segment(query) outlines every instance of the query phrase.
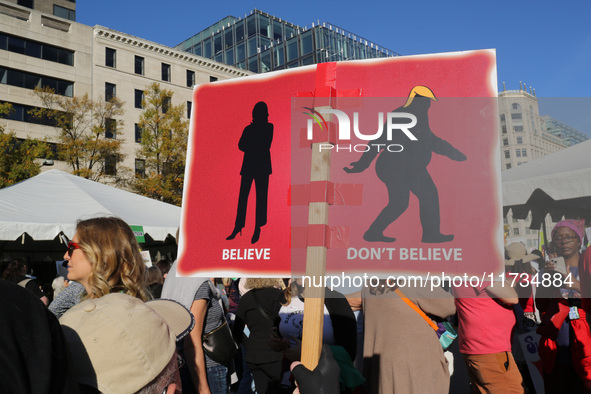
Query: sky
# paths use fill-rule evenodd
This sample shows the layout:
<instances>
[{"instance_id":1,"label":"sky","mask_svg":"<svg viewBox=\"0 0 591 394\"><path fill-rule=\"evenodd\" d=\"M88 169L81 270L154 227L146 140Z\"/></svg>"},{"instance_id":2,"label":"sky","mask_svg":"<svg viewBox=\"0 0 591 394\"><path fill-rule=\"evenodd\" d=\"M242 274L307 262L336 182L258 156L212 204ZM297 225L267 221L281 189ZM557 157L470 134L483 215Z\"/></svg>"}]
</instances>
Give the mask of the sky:
<instances>
[{"instance_id":1,"label":"sky","mask_svg":"<svg viewBox=\"0 0 591 394\"><path fill-rule=\"evenodd\" d=\"M507 90L519 89L520 81L534 88L540 101L540 115L549 115L591 136L591 25L589 21L591 2L587 0L565 0L511 1L461 0L443 1L427 0L402 2L333 0L321 1L302 0L294 1L245 0L205 1L169 0L165 2L152 0L95 0L77 1L77 22L92 26L99 25L172 47L176 45L228 15L242 18L256 8L269 14L303 27L319 22L328 22L402 55L425 54L491 48L496 49L499 92L503 89L503 81Z\"/></svg>"}]
</instances>

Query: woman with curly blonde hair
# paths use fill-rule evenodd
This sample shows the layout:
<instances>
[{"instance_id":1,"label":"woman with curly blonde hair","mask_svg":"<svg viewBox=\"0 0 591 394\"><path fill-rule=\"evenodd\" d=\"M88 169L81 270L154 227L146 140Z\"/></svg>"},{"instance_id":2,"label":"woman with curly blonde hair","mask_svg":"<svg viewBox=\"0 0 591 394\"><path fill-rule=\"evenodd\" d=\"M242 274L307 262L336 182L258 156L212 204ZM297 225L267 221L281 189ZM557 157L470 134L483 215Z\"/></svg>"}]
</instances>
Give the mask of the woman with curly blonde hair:
<instances>
[{"instance_id":1,"label":"woman with curly blonde hair","mask_svg":"<svg viewBox=\"0 0 591 394\"><path fill-rule=\"evenodd\" d=\"M285 284L282 278L247 278L245 282L245 288L248 290L268 288L276 288L281 290L285 289Z\"/></svg>"},{"instance_id":2,"label":"woman with curly blonde hair","mask_svg":"<svg viewBox=\"0 0 591 394\"><path fill-rule=\"evenodd\" d=\"M69 244L63 259L68 260L68 279L76 281L83 285L86 291L86 299L98 298L110 293L121 292L145 301L151 299L145 283L145 267L135 235L127 223L117 217L99 217L78 221L75 234Z\"/></svg>"}]
</instances>

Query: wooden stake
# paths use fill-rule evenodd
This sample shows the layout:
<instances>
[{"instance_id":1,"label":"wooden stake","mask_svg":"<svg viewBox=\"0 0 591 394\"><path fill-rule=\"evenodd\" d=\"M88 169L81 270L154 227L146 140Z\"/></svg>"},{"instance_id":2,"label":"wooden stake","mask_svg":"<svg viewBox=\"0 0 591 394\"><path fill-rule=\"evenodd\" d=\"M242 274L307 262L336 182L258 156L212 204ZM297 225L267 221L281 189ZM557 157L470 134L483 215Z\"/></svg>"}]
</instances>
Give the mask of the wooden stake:
<instances>
[{"instance_id":1,"label":"wooden stake","mask_svg":"<svg viewBox=\"0 0 591 394\"><path fill-rule=\"evenodd\" d=\"M301 362L310 370L316 368L319 360L322 347L323 333L325 288L321 285L326 272L326 262L327 250L326 246L307 246L306 275L315 286L306 286L304 291L305 295ZM311 181L330 181L330 165L331 159L330 150L320 150L320 143L313 143L312 151ZM329 205L326 201L317 203L310 203L308 224L321 224L328 225L328 211Z\"/></svg>"}]
</instances>

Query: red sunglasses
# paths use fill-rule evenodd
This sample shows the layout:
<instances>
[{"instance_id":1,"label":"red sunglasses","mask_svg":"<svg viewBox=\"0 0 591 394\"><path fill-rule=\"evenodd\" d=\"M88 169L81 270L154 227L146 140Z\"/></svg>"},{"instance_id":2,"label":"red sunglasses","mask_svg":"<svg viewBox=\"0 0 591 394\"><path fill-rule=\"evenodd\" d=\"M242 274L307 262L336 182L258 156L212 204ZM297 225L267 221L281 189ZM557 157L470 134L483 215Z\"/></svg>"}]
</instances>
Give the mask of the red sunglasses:
<instances>
[{"instance_id":1,"label":"red sunglasses","mask_svg":"<svg viewBox=\"0 0 591 394\"><path fill-rule=\"evenodd\" d=\"M70 241L69 241L67 245L67 253L69 257L71 257L74 250L76 249L80 249L80 247L77 243Z\"/></svg>"}]
</instances>

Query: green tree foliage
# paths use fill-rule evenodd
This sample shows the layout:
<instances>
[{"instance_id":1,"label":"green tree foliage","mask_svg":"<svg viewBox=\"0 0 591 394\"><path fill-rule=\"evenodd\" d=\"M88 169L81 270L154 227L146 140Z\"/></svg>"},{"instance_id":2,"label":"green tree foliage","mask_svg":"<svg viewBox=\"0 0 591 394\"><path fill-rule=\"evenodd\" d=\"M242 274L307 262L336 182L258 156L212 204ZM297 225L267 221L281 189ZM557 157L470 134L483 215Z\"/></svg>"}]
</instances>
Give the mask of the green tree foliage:
<instances>
[{"instance_id":1,"label":"green tree foliage","mask_svg":"<svg viewBox=\"0 0 591 394\"><path fill-rule=\"evenodd\" d=\"M35 95L41 100L43 107L31 111L34 116L51 120L59 132L59 142L57 150L57 158L68 163L72 170L72 174L96 181L100 180L106 175L117 175L110 171L109 164L115 165L122 162L125 156L121 151L123 141L118 134L124 123L120 120L115 118L124 115L123 102L115 97L108 101L100 99L94 101L86 95L79 97L67 97L55 94L51 88L35 89ZM112 178L116 182L122 182L120 178ZM113 138L106 138L109 134Z\"/></svg>"},{"instance_id":2,"label":"green tree foliage","mask_svg":"<svg viewBox=\"0 0 591 394\"><path fill-rule=\"evenodd\" d=\"M172 204L181 205L188 135L188 121L184 117L184 105L172 106L173 91L162 89L158 83L153 83L146 88L142 103L143 111L140 117L139 126L141 130L141 138L140 147L137 151L137 157L145 161L145 173L137 174L133 187L137 193Z\"/></svg>"},{"instance_id":3,"label":"green tree foliage","mask_svg":"<svg viewBox=\"0 0 591 394\"><path fill-rule=\"evenodd\" d=\"M49 149L45 142L34 139L26 139L22 140L17 138L15 133L11 132L6 132L4 127L0 125L0 188L9 186L39 174L41 165L36 159L48 157ZM12 106L8 103L0 104L0 117L3 118L10 115L13 110Z\"/></svg>"}]
</instances>

